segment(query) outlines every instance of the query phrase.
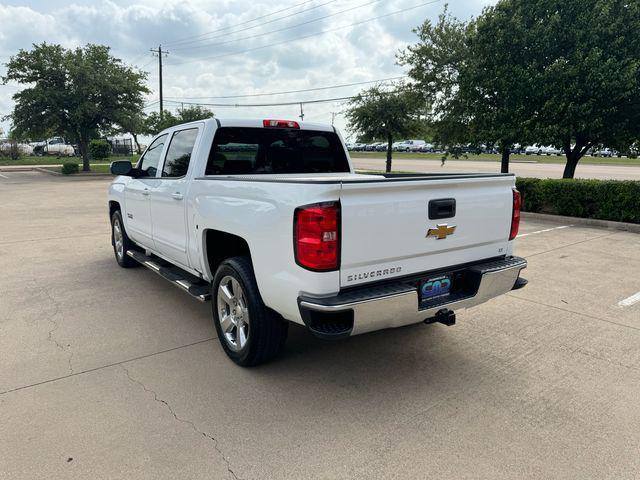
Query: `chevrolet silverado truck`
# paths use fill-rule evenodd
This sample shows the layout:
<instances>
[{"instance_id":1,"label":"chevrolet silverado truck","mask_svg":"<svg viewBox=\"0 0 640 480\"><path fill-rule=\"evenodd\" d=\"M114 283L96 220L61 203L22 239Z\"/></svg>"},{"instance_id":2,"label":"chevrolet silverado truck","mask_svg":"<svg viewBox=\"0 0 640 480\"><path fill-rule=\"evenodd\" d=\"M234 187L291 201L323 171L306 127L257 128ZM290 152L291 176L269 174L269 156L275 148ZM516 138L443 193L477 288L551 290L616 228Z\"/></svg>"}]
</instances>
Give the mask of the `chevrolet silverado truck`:
<instances>
[{"instance_id":1,"label":"chevrolet silverado truck","mask_svg":"<svg viewBox=\"0 0 640 480\"><path fill-rule=\"evenodd\" d=\"M257 365L275 357L284 347L289 322L299 323L321 338L339 338L422 322L454 325L456 310L475 306L527 283L519 276L527 261L512 255L520 218L520 197L512 174L438 174L392 175L355 173L343 140L333 126L282 120L225 120L215 118L172 127L157 134L134 167L129 161L112 162L111 171L116 176L109 188L109 211L112 229L112 244L118 264L125 268L144 265L201 301L211 301L213 320L223 349L232 360L242 366Z\"/></svg>"}]
</instances>

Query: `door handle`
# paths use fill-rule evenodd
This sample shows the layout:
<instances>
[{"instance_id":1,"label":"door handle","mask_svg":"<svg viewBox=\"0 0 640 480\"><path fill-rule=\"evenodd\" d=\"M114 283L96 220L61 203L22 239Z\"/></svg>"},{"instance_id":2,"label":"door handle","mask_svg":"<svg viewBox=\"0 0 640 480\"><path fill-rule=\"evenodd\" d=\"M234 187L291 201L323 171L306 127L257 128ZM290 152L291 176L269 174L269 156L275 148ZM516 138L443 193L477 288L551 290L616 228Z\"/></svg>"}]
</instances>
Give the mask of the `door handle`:
<instances>
[{"instance_id":1,"label":"door handle","mask_svg":"<svg viewBox=\"0 0 640 480\"><path fill-rule=\"evenodd\" d=\"M176 192L171 195L175 200L183 200L184 196L180 192Z\"/></svg>"},{"instance_id":2,"label":"door handle","mask_svg":"<svg viewBox=\"0 0 640 480\"><path fill-rule=\"evenodd\" d=\"M142 192L143 195L148 196L150 193L148 188L145 188Z\"/></svg>"}]
</instances>

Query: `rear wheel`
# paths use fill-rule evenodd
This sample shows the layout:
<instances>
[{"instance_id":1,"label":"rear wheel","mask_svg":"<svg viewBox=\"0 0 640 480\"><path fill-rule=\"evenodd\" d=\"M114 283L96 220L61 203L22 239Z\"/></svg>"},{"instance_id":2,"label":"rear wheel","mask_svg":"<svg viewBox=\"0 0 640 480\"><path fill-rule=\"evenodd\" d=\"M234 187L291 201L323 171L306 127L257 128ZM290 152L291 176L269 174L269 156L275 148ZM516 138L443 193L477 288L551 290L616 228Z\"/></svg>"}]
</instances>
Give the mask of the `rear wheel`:
<instances>
[{"instance_id":1,"label":"rear wheel","mask_svg":"<svg viewBox=\"0 0 640 480\"><path fill-rule=\"evenodd\" d=\"M111 221L112 227L112 244L117 263L124 268L129 268L137 266L137 262L126 254L127 250L135 249L135 246L128 237L124 228L124 225L120 211L116 210L112 215Z\"/></svg>"},{"instance_id":2,"label":"rear wheel","mask_svg":"<svg viewBox=\"0 0 640 480\"><path fill-rule=\"evenodd\" d=\"M226 354L239 366L254 366L268 361L277 356L284 346L288 329L288 323L264 305L259 293L250 258L242 256L229 258L221 264L216 273L212 285L212 308L214 321L219 340Z\"/></svg>"}]
</instances>

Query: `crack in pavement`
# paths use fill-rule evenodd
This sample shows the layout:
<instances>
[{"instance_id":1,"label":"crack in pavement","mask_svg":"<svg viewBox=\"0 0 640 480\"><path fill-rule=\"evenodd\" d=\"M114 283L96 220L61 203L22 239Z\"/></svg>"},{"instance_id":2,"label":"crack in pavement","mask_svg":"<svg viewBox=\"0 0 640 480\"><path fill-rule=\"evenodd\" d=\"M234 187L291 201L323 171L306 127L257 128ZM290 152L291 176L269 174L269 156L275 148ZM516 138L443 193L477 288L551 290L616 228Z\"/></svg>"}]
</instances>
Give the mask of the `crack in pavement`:
<instances>
[{"instance_id":1,"label":"crack in pavement","mask_svg":"<svg viewBox=\"0 0 640 480\"><path fill-rule=\"evenodd\" d=\"M181 349L190 347L215 340L217 337L212 337L206 339L200 340L187 344L174 347L127 359L111 363L106 364L85 370L62 376L39 381L29 384L19 386L2 391L0 391L0 401L3 395L26 389L32 388L56 382L77 376L100 371L104 369L120 365L124 363L129 363L133 361L148 358Z\"/></svg>"},{"instance_id":2,"label":"crack in pavement","mask_svg":"<svg viewBox=\"0 0 640 480\"><path fill-rule=\"evenodd\" d=\"M129 371L124 365L120 364L120 366L129 380L134 383L138 384L146 392L153 394L155 401L165 406L177 421L188 425L197 433L212 441L214 448L218 453L226 465L227 470L235 480L241 480L231 467L230 461L229 460L219 447L219 443L216 438L204 431L199 429L195 424L195 423L189 420L181 418L176 414L172 406L165 400L159 397L156 391L150 389L142 382L132 377Z\"/></svg>"},{"instance_id":3,"label":"crack in pavement","mask_svg":"<svg viewBox=\"0 0 640 480\"><path fill-rule=\"evenodd\" d=\"M52 343L54 343L57 348L62 351L68 353L68 367L71 374L74 373L72 362L73 352L69 351L70 343L66 346L62 344L54 338L54 333L59 327L59 322L54 318L58 315L62 315L60 305L53 297L48 289L39 286L40 290L44 293L53 305L55 309L51 314L47 315L47 321L52 324L52 328L48 331L47 340Z\"/></svg>"}]
</instances>

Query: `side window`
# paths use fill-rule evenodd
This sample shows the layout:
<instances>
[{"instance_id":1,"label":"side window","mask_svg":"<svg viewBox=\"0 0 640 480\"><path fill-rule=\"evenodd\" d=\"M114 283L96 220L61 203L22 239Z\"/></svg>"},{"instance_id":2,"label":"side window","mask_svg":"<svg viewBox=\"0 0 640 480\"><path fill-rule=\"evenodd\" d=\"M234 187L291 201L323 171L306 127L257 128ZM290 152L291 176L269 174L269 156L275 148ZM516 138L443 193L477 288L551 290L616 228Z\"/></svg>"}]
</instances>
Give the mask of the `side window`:
<instances>
[{"instance_id":1,"label":"side window","mask_svg":"<svg viewBox=\"0 0 640 480\"><path fill-rule=\"evenodd\" d=\"M173 134L167 153L162 173L162 177L171 177L175 178L184 176L187 173L192 153L194 147L198 132L197 128L177 131Z\"/></svg>"},{"instance_id":2,"label":"side window","mask_svg":"<svg viewBox=\"0 0 640 480\"><path fill-rule=\"evenodd\" d=\"M165 142L167 138L167 134L164 134L156 139L149 147L139 162L138 167L142 172L142 177L155 177Z\"/></svg>"}]
</instances>

